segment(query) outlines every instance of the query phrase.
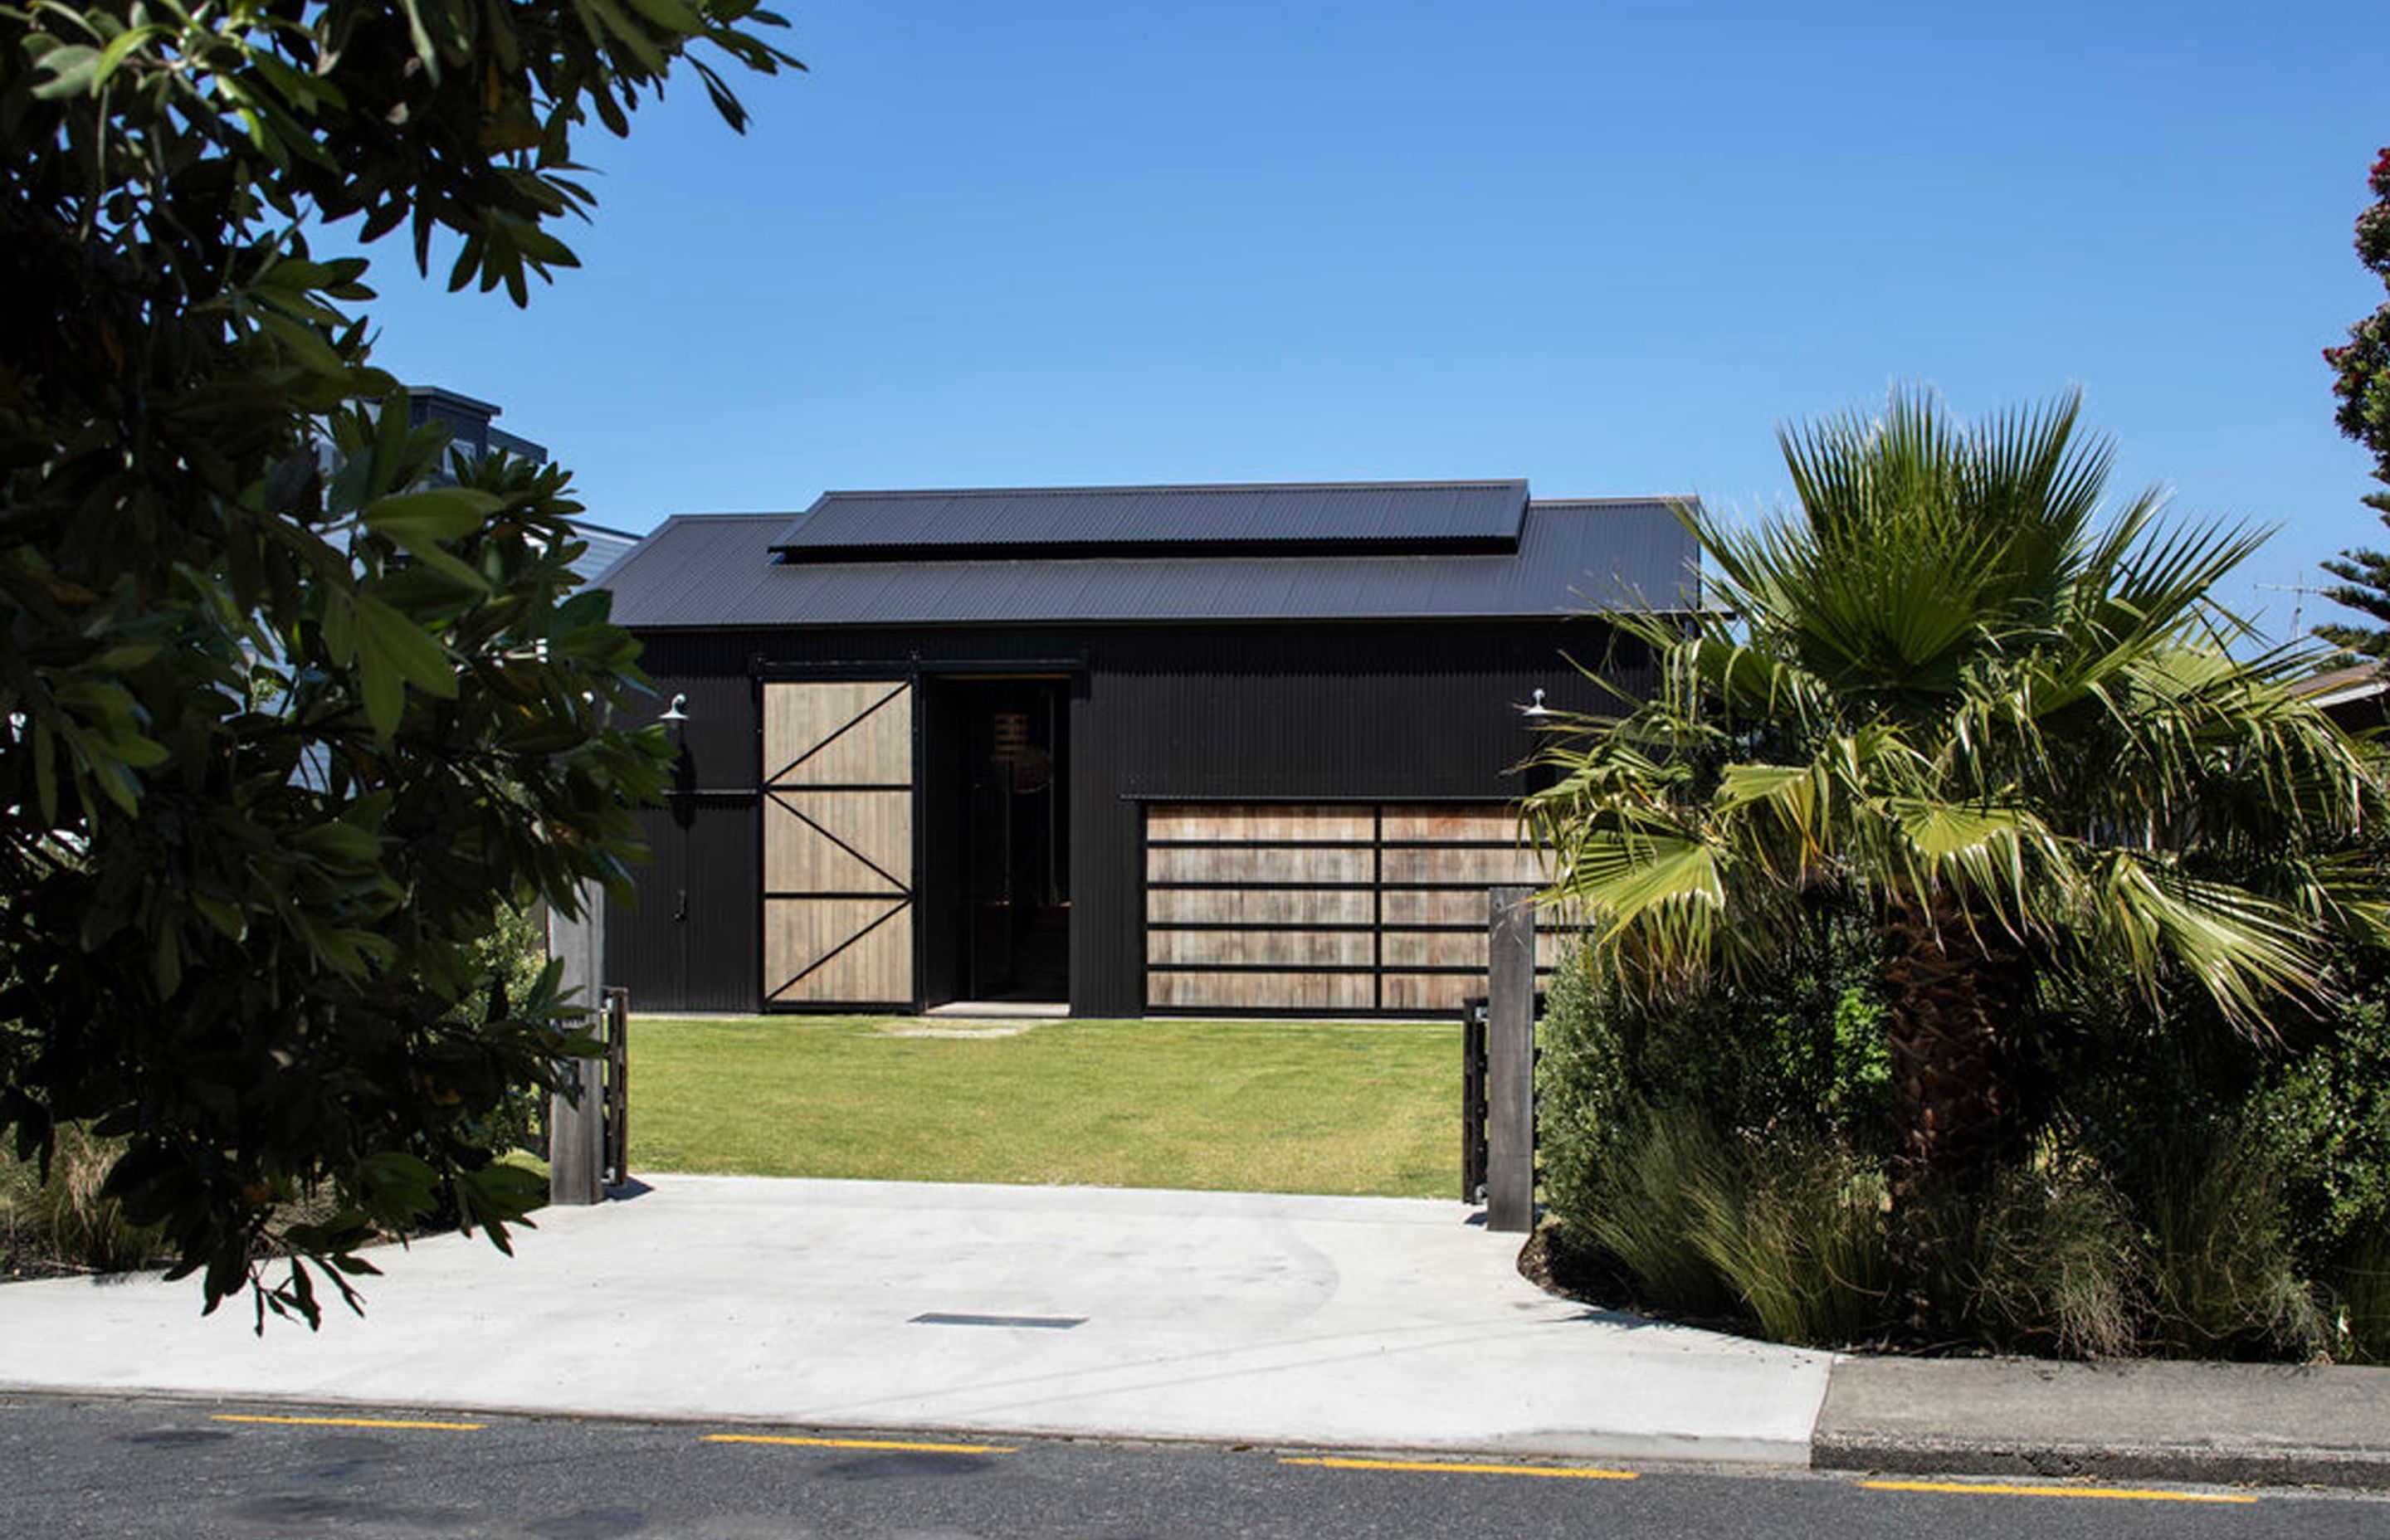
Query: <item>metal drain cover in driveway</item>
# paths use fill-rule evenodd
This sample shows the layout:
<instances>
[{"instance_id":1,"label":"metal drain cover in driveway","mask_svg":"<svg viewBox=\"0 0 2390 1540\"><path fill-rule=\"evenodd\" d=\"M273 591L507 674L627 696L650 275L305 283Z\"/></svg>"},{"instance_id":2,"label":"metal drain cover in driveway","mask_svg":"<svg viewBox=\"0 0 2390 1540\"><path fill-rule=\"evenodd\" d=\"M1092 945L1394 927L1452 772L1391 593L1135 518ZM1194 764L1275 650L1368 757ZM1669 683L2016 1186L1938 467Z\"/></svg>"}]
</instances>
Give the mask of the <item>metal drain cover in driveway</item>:
<instances>
[{"instance_id":1,"label":"metal drain cover in driveway","mask_svg":"<svg viewBox=\"0 0 2390 1540\"><path fill-rule=\"evenodd\" d=\"M911 1317L908 1324L1066 1329L1084 1324L1087 1317L990 1315L965 1313L929 1312Z\"/></svg>"}]
</instances>

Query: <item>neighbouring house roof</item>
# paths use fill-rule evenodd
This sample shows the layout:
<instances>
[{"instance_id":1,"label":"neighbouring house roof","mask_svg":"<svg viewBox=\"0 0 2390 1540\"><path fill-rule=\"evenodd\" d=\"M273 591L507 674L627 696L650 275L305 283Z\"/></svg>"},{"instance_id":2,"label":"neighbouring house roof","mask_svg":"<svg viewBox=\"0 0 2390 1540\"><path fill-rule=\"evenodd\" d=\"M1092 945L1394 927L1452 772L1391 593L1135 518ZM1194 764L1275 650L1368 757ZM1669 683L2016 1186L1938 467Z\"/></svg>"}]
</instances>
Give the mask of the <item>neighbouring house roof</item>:
<instances>
[{"instance_id":1,"label":"neighbouring house roof","mask_svg":"<svg viewBox=\"0 0 2390 1540\"><path fill-rule=\"evenodd\" d=\"M1492 481L1263 484L828 493L775 535L771 547L790 560L835 561L972 557L1343 553L1363 551L1499 551L1516 548L1528 498L1524 481Z\"/></svg>"},{"instance_id":2,"label":"neighbouring house roof","mask_svg":"<svg viewBox=\"0 0 2390 1540\"><path fill-rule=\"evenodd\" d=\"M436 386L418 386L409 389L409 422L418 425L435 420L449 429L452 444L476 456L494 452L533 461L545 461L550 457L546 447L495 427L494 419L503 412L499 405Z\"/></svg>"},{"instance_id":3,"label":"neighbouring house roof","mask_svg":"<svg viewBox=\"0 0 2390 1540\"><path fill-rule=\"evenodd\" d=\"M617 623L651 629L1400 619L1550 619L1599 610L1690 610L1698 601L1694 543L1666 498L1526 500L1523 481L1273 487L1042 489L1023 492L826 494L807 514L689 515L673 518L603 575ZM941 509L961 509L944 539L926 526ZM1130 526L1138 507L1155 518L1152 531ZM791 533L809 528L814 544L790 547ZM887 512L886 529L867 528L871 509ZM1277 527L1254 522L1267 510L1283 520ZM1220 516L1219 527L1202 526L1204 508ZM929 538L899 542L900 528ZM1372 531L1371 509L1391 527Z\"/></svg>"},{"instance_id":4,"label":"neighbouring house roof","mask_svg":"<svg viewBox=\"0 0 2390 1540\"><path fill-rule=\"evenodd\" d=\"M2312 675L2294 683L2290 687L2348 730L2358 731L2382 727L2390 711L2390 677L2380 661L2369 660L2354 665Z\"/></svg>"},{"instance_id":5,"label":"neighbouring house roof","mask_svg":"<svg viewBox=\"0 0 2390 1540\"><path fill-rule=\"evenodd\" d=\"M570 563L572 570L585 580L596 579L636 547L642 536L576 518L568 521L586 548Z\"/></svg>"},{"instance_id":6,"label":"neighbouring house roof","mask_svg":"<svg viewBox=\"0 0 2390 1540\"><path fill-rule=\"evenodd\" d=\"M2378 697L2390 689L2390 679L2385 679L2383 663L2370 660L2362 663L2314 674L2294 682L2291 687L2295 693L2324 709Z\"/></svg>"}]
</instances>

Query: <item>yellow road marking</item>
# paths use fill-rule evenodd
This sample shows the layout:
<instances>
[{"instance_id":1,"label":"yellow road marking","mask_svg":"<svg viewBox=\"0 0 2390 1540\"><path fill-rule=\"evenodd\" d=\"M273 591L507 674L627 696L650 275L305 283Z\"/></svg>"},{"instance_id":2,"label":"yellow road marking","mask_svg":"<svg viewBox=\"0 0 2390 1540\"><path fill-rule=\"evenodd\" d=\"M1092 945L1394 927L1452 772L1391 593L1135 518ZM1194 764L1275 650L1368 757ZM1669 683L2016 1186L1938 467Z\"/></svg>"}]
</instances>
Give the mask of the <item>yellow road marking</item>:
<instances>
[{"instance_id":1,"label":"yellow road marking","mask_svg":"<svg viewBox=\"0 0 2390 1540\"><path fill-rule=\"evenodd\" d=\"M2259 1501L2255 1495L2194 1493L2152 1489L2041 1484L2034 1485L1870 1480L1857 1482L1859 1486L1876 1490L1997 1495L2249 1505Z\"/></svg>"},{"instance_id":2,"label":"yellow road marking","mask_svg":"<svg viewBox=\"0 0 2390 1540\"><path fill-rule=\"evenodd\" d=\"M1013 1448L998 1446L854 1439L716 1433L703 1436L703 1442L800 1446L820 1448L985 1455L1014 1453Z\"/></svg>"},{"instance_id":3,"label":"yellow road marking","mask_svg":"<svg viewBox=\"0 0 2390 1540\"><path fill-rule=\"evenodd\" d=\"M419 1420L403 1420L329 1417L258 1416L223 1414L212 1416L212 1420L240 1423L346 1427L378 1429L433 1431L481 1431L485 1425L482 1423Z\"/></svg>"},{"instance_id":4,"label":"yellow road marking","mask_svg":"<svg viewBox=\"0 0 2390 1540\"><path fill-rule=\"evenodd\" d=\"M1279 1464L1354 1469L1507 1475L1566 1479L1630 1481L1638 1479L1638 1473L1592 1468L1568 1468L1520 1465L1421 1461L1404 1461L1340 1457L1282 1457Z\"/></svg>"}]
</instances>

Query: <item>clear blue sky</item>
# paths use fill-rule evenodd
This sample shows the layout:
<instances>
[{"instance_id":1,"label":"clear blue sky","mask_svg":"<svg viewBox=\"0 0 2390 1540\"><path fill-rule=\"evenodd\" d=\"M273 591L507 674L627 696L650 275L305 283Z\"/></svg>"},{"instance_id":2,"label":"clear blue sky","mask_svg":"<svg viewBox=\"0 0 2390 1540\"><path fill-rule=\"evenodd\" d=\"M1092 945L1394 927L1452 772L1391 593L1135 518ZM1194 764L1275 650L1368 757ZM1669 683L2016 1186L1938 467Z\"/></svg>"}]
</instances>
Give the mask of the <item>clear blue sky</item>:
<instances>
[{"instance_id":1,"label":"clear blue sky","mask_svg":"<svg viewBox=\"0 0 2390 1540\"><path fill-rule=\"evenodd\" d=\"M2374 148L2390 141L2390 15L2374 4L1961 6L1616 4L836 4L797 7L786 43L812 72L741 86L757 122L742 139L715 120L694 82L637 116L630 141L586 140L601 203L595 225L564 232L585 261L525 310L412 280L396 242L378 256L379 360L404 377L502 403L504 426L556 450L598 520L643 531L675 511L803 508L823 489L1154 481L1525 476L1539 495L1690 494L1745 517L1785 501L1774 425L1880 401L1894 381L1931 383L1963 415L2080 385L2091 424L2119 442L2119 492L2163 481L2180 514L2280 524L2281 532L2226 598L2286 628L2290 597L2254 585L2317 582L2315 562L2347 544L2389 539L2362 507L2369 459L2334 431L2321 349L2384 297L2348 244Z\"/></svg>"}]
</instances>

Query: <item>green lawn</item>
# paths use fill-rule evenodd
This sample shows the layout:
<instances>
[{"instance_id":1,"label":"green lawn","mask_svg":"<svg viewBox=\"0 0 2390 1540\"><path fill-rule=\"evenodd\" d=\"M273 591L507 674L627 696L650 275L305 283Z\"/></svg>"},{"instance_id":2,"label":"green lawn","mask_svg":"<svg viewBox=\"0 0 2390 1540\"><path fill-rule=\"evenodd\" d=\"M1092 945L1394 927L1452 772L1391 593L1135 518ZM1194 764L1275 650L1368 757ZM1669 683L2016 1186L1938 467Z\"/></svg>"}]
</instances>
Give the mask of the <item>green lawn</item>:
<instances>
[{"instance_id":1,"label":"green lawn","mask_svg":"<svg viewBox=\"0 0 2390 1540\"><path fill-rule=\"evenodd\" d=\"M1458 1025L1074 1021L1037 1022L1012 1035L920 1036L923 1021L856 1017L773 1017L715 1020L637 1019L631 1025L631 1165L635 1173L658 1171L1037 1184L1070 1184L1407 1196L1454 1196L1458 1187Z\"/></svg>"}]
</instances>

